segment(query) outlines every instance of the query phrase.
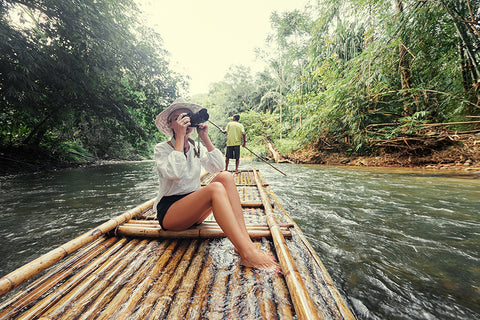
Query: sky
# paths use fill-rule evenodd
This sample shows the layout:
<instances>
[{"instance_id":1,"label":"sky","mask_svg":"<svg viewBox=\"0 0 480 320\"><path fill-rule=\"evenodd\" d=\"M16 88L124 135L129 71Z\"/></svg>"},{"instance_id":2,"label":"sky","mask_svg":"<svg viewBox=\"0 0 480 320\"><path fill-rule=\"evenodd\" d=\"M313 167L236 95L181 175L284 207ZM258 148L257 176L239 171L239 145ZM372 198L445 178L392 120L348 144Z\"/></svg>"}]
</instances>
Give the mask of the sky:
<instances>
[{"instance_id":1,"label":"sky","mask_svg":"<svg viewBox=\"0 0 480 320\"><path fill-rule=\"evenodd\" d=\"M232 65L240 65L250 66L253 71L261 70L261 62L255 60L254 48L263 46L268 35L272 31L270 23L270 16L273 11L282 12L298 9L303 10L308 0L243 0L239 1L225 0L137 0L147 19L147 23L161 35L164 41L164 47L171 55L172 69L190 77L190 95L202 93L208 93L209 84L223 80L228 68Z\"/></svg>"}]
</instances>

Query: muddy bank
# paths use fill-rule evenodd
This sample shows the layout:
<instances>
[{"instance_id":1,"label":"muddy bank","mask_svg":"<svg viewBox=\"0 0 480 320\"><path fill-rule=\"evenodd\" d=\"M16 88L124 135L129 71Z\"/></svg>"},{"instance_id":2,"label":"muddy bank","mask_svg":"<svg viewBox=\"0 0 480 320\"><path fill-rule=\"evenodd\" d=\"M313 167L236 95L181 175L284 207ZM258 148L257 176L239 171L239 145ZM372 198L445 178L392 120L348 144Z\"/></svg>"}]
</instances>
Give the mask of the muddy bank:
<instances>
[{"instance_id":1,"label":"muddy bank","mask_svg":"<svg viewBox=\"0 0 480 320\"><path fill-rule=\"evenodd\" d=\"M342 147L334 148L329 143L328 148L322 148L322 146L312 147L283 156L288 161L294 163L316 164L346 166L396 167L409 167L444 170L445 169L457 170L463 172L480 174L480 135L472 135L458 139L448 140L439 145L433 146L406 144L404 148L379 147L373 148L371 155L352 155Z\"/></svg>"}]
</instances>

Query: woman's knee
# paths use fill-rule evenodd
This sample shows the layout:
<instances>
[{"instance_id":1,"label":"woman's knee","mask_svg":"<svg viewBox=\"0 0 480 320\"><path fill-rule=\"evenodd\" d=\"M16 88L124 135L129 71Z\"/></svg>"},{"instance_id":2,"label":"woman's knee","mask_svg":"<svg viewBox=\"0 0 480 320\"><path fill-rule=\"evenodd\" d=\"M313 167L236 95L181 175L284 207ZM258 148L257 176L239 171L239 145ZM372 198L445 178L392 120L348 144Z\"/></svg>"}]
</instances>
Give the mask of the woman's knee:
<instances>
[{"instance_id":1,"label":"woman's knee","mask_svg":"<svg viewBox=\"0 0 480 320\"><path fill-rule=\"evenodd\" d=\"M218 173L215 178L214 181L217 181L222 183L225 184L233 183L234 182L232 174L226 171L221 171L223 172Z\"/></svg>"},{"instance_id":2,"label":"woman's knee","mask_svg":"<svg viewBox=\"0 0 480 320\"><path fill-rule=\"evenodd\" d=\"M223 195L221 196L226 195L226 190L224 185L219 181L216 181L212 182L206 186L207 190L209 190L212 196Z\"/></svg>"}]
</instances>

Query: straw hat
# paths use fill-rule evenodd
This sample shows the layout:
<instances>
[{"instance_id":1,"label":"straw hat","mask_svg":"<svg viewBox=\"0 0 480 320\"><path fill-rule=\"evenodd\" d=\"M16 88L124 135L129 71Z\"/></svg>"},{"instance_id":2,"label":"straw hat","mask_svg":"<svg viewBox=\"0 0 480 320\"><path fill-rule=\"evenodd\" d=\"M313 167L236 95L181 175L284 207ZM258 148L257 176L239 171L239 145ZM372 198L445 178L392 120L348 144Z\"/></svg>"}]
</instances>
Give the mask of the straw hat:
<instances>
[{"instance_id":1,"label":"straw hat","mask_svg":"<svg viewBox=\"0 0 480 320\"><path fill-rule=\"evenodd\" d=\"M172 131L168 124L168 118L171 113L178 109L189 109L192 113L196 113L203 108L197 104L187 103L183 98L178 98L167 108L158 115L155 121L155 123L160 132L168 136L174 135Z\"/></svg>"}]
</instances>

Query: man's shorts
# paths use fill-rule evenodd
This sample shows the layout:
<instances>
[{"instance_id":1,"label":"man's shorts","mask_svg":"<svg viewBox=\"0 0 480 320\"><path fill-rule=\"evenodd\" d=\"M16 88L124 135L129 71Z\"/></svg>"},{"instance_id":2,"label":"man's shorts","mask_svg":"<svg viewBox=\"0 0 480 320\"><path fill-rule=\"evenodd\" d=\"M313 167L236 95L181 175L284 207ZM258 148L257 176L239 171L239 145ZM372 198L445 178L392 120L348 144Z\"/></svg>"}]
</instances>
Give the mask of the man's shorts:
<instances>
[{"instance_id":1,"label":"man's shorts","mask_svg":"<svg viewBox=\"0 0 480 320\"><path fill-rule=\"evenodd\" d=\"M227 146L226 153L226 158L230 159L234 159L239 160L240 156L240 145L236 145L238 146Z\"/></svg>"}]
</instances>

